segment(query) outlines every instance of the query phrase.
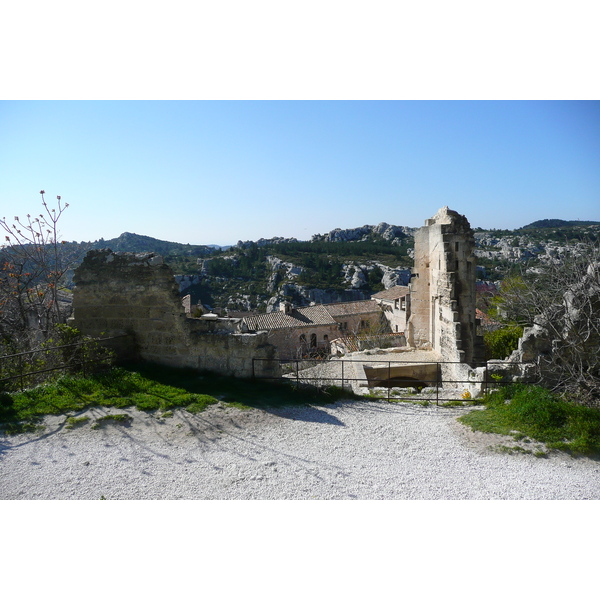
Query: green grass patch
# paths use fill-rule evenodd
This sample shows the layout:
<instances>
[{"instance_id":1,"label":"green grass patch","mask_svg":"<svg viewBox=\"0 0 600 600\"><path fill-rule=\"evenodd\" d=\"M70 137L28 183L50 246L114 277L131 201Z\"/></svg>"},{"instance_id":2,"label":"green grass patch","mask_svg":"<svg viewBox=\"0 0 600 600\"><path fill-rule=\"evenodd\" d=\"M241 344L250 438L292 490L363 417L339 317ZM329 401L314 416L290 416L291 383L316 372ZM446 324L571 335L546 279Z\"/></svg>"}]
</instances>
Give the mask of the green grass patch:
<instances>
[{"instance_id":1,"label":"green grass patch","mask_svg":"<svg viewBox=\"0 0 600 600\"><path fill-rule=\"evenodd\" d=\"M295 389L292 385L238 379L199 372L191 369L179 369L147 364L139 364L128 368L117 368L87 377L77 376L63 376L51 383L18 393L0 395L0 429L10 434L33 430L43 416L76 413L95 406L111 407L119 409L133 407L143 411L161 411L165 417L176 408L184 408L191 413L200 413L208 406L219 402L239 408L265 408L287 404L325 404L334 402L338 399L354 397L351 393L339 388L329 388L320 392L310 388ZM71 417L67 423L67 427L79 425L79 421Z\"/></svg>"},{"instance_id":2,"label":"green grass patch","mask_svg":"<svg viewBox=\"0 0 600 600\"><path fill-rule=\"evenodd\" d=\"M477 410L459 418L461 422L469 426L474 430L505 435L511 435L517 440L527 437L543 443L549 448L585 455L600 455L600 410L579 405L569 402L541 387L515 384L491 392L484 399L484 410Z\"/></svg>"},{"instance_id":3,"label":"green grass patch","mask_svg":"<svg viewBox=\"0 0 600 600\"><path fill-rule=\"evenodd\" d=\"M66 428L69 429L73 429L77 427L81 426L89 422L89 417L84 416L79 418L73 417L69 417L67 420Z\"/></svg>"},{"instance_id":4,"label":"green grass patch","mask_svg":"<svg viewBox=\"0 0 600 600\"><path fill-rule=\"evenodd\" d=\"M108 423L124 424L128 423L132 420L131 416L125 413L121 413L117 414L111 414L100 417L94 423L91 428L94 429L99 429L103 424Z\"/></svg>"}]
</instances>

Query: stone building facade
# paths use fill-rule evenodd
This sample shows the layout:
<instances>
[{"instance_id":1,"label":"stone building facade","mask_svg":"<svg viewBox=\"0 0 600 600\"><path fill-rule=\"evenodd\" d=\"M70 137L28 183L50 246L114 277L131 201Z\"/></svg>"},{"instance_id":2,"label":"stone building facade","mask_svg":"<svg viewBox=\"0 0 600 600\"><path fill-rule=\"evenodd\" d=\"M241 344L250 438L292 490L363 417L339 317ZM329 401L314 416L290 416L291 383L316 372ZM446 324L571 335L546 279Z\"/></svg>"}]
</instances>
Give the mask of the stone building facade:
<instances>
[{"instance_id":1,"label":"stone building facade","mask_svg":"<svg viewBox=\"0 0 600 600\"><path fill-rule=\"evenodd\" d=\"M322 305L296 308L285 302L279 311L263 314L256 314L244 317L242 321L242 330L249 331L262 331L267 333L269 342L278 348L279 356L284 359L297 358L309 355L315 355L321 352L327 353L330 341L338 337L338 324Z\"/></svg>"},{"instance_id":2,"label":"stone building facade","mask_svg":"<svg viewBox=\"0 0 600 600\"><path fill-rule=\"evenodd\" d=\"M98 250L89 252L74 274L73 313L72 324L85 334L96 336L108 336L130 334L114 347L121 358L135 358L175 367L190 367L238 377L263 376L278 376L277 350L269 341L266 333L239 333L239 319L205 318L194 319L186 317L172 270L163 261L162 257L153 253L137 254L113 252L109 250Z\"/></svg>"},{"instance_id":3,"label":"stone building facade","mask_svg":"<svg viewBox=\"0 0 600 600\"><path fill-rule=\"evenodd\" d=\"M391 332L396 333L405 333L407 321L410 315L410 294L409 287L397 285L372 295L372 297L381 308L385 318L389 324Z\"/></svg>"}]
</instances>

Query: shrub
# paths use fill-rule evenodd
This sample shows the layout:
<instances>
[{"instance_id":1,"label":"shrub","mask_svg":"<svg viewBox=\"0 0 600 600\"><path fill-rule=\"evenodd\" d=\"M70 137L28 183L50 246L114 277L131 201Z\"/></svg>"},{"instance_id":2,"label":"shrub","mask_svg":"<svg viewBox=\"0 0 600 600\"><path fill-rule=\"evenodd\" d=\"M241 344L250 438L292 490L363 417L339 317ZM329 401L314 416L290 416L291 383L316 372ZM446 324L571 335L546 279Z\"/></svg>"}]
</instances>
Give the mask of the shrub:
<instances>
[{"instance_id":1,"label":"shrub","mask_svg":"<svg viewBox=\"0 0 600 600\"><path fill-rule=\"evenodd\" d=\"M513 325L493 331L484 332L484 342L488 359L503 359L509 356L512 352L518 348L518 342L523 334L523 327L516 325Z\"/></svg>"}]
</instances>

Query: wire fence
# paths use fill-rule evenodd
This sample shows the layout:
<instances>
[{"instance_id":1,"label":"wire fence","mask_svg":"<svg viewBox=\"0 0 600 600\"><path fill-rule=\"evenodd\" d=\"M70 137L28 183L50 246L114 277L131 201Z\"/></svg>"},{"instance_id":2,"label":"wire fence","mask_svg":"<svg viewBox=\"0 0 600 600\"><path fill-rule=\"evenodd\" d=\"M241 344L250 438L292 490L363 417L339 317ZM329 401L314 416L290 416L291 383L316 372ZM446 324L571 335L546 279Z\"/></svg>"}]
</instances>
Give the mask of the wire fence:
<instances>
[{"instance_id":1,"label":"wire fence","mask_svg":"<svg viewBox=\"0 0 600 600\"><path fill-rule=\"evenodd\" d=\"M0 356L0 391L22 391L46 381L51 373L59 371L67 372L80 372L85 376L91 369L91 365L95 369L102 364L107 364L112 361L108 349L104 346L107 342L128 336L124 335L101 338L93 338L72 343L40 348L24 352Z\"/></svg>"},{"instance_id":2,"label":"wire fence","mask_svg":"<svg viewBox=\"0 0 600 600\"><path fill-rule=\"evenodd\" d=\"M510 382L501 380L497 375L491 374L485 368L477 377L473 377L472 372L465 363L446 361L426 362L418 361L368 360L338 359L334 360L300 359L279 360L282 375L276 377L263 375L255 376L255 362L267 360L256 358L253 362L253 378L290 383L296 386L311 386L322 389L332 386L350 390L364 395L399 400L426 400L438 403L450 401L477 402L479 396ZM457 377L457 372L464 371L465 378ZM483 362L474 366L485 367L487 363Z\"/></svg>"}]
</instances>

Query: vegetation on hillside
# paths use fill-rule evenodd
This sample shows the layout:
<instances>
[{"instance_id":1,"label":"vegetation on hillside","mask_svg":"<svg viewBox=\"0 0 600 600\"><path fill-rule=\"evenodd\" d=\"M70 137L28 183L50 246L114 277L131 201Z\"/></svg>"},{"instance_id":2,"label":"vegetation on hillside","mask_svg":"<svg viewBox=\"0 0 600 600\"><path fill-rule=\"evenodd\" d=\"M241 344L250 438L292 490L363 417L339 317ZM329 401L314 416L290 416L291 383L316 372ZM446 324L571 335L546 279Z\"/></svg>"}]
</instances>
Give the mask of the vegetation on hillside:
<instances>
[{"instance_id":1,"label":"vegetation on hillside","mask_svg":"<svg viewBox=\"0 0 600 600\"><path fill-rule=\"evenodd\" d=\"M205 303L210 293L211 299L220 306L231 304L229 299L236 294L248 295L255 309L264 310L267 301L283 283L291 283L311 289L318 289L334 292L341 292L348 289L348 283L344 276L343 265L378 263L394 268L408 268L412 261L407 254L412 245L412 240L396 245L383 239L366 241L350 242L289 242L258 244L252 242L223 251L217 250L203 262L204 288L192 290L194 296ZM382 283L383 271L377 266L368 269L364 292L375 292L383 289ZM285 269L273 270L266 257L272 257L300 268L300 273L290 280L285 278ZM179 272L186 265L180 260L167 257L166 262ZM192 273L199 271L200 266L187 263Z\"/></svg>"},{"instance_id":2,"label":"vegetation on hillside","mask_svg":"<svg viewBox=\"0 0 600 600\"><path fill-rule=\"evenodd\" d=\"M270 253L284 260L292 262L301 266L308 266L306 261L317 256L327 256L345 262L371 260L376 260L388 266L396 267L409 261L408 250L414 246L413 238L408 238L398 245L381 238L376 240L349 242L342 241L336 242L317 241L313 242L291 242L269 246Z\"/></svg>"},{"instance_id":3,"label":"vegetation on hillside","mask_svg":"<svg viewBox=\"0 0 600 600\"><path fill-rule=\"evenodd\" d=\"M214 247L202 245L195 245L172 242L161 240L148 236L125 232L116 238L105 240L102 238L91 244L94 249L109 248L115 252L121 251L138 253L145 252L154 252L165 256L176 256L199 257L210 255L215 251Z\"/></svg>"},{"instance_id":4,"label":"vegetation on hillside","mask_svg":"<svg viewBox=\"0 0 600 600\"><path fill-rule=\"evenodd\" d=\"M543 219L531 223L522 227L522 229L556 228L569 227L584 227L594 225L600 225L600 222L596 221L562 220L563 219Z\"/></svg>"},{"instance_id":5,"label":"vegetation on hillside","mask_svg":"<svg viewBox=\"0 0 600 600\"><path fill-rule=\"evenodd\" d=\"M317 236L313 241L279 240L241 243L226 249L212 246L175 243L133 233L124 233L117 238L81 244L73 242L61 243L59 250L61 262L74 267L88 249L109 247L114 251L141 252L155 252L162 255L176 274L197 276L202 280L190 290L194 300L208 305L244 309L265 310L267 301L274 295L289 296L289 289L281 290L281 286L286 283L338 293L349 288L349 284L343 273L343 265L369 265L363 272L366 282L361 289L366 293L380 291L383 287L381 280L383 273L376 265L383 265L392 269L409 268L413 264L410 255L414 243L411 235L399 234L391 241L373 231L358 241L325 241ZM489 234L493 240L507 239L512 247L540 245L550 242L569 245L585 240L600 240L600 225L591 222L567 221L547 219L532 223L518 230L476 229L476 234ZM484 247L488 251L486 256L478 257L478 265L485 268L478 276L496 281L506 274L514 273L518 267L514 260L507 260L498 246L490 245L488 241ZM274 273L266 257L271 256L301 268L300 274L290 278L282 268ZM63 273L62 284L66 289L72 287L72 267ZM537 265L540 261L534 258L528 262L529 267Z\"/></svg>"}]
</instances>

